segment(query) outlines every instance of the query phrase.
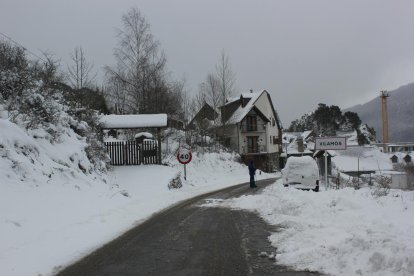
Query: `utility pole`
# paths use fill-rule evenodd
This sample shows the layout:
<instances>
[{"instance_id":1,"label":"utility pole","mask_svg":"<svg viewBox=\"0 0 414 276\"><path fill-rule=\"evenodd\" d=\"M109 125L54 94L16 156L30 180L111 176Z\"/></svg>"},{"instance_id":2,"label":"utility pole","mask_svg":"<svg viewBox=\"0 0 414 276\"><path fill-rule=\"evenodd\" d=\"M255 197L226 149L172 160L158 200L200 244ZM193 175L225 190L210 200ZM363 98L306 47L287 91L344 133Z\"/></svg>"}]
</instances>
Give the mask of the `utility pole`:
<instances>
[{"instance_id":1,"label":"utility pole","mask_svg":"<svg viewBox=\"0 0 414 276\"><path fill-rule=\"evenodd\" d=\"M383 137L384 151L386 147L385 143L386 144L389 143L389 139L388 120L387 101L388 96L389 98L389 94L386 92L388 91L382 90L380 95L382 107L382 127Z\"/></svg>"}]
</instances>

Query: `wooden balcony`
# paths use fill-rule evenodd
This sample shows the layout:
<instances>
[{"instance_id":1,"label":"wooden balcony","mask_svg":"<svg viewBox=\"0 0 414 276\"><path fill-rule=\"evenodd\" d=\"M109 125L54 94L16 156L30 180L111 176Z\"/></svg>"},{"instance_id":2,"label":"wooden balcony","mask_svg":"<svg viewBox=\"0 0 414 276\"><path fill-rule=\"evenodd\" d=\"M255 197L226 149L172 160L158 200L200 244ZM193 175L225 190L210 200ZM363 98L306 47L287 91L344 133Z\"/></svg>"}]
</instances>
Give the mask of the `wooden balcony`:
<instances>
[{"instance_id":1,"label":"wooden balcony","mask_svg":"<svg viewBox=\"0 0 414 276\"><path fill-rule=\"evenodd\" d=\"M267 147L263 145L262 146L250 147L244 146L243 145L241 154L260 154L267 153Z\"/></svg>"},{"instance_id":2,"label":"wooden balcony","mask_svg":"<svg viewBox=\"0 0 414 276\"><path fill-rule=\"evenodd\" d=\"M240 125L240 129L242 133L247 133L245 132L254 133L262 133L266 131L266 124L251 124L243 123Z\"/></svg>"}]
</instances>

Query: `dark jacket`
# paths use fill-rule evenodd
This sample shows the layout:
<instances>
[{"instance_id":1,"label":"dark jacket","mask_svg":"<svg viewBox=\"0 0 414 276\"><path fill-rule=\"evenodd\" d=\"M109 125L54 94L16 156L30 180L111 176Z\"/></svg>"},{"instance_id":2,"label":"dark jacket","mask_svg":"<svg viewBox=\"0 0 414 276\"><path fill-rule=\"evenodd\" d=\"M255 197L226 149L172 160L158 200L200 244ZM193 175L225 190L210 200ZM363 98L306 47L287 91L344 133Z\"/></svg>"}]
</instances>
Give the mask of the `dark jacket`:
<instances>
[{"instance_id":1,"label":"dark jacket","mask_svg":"<svg viewBox=\"0 0 414 276\"><path fill-rule=\"evenodd\" d=\"M254 175L255 175L256 168L252 160L249 164L248 169L249 167L249 175L253 176Z\"/></svg>"}]
</instances>

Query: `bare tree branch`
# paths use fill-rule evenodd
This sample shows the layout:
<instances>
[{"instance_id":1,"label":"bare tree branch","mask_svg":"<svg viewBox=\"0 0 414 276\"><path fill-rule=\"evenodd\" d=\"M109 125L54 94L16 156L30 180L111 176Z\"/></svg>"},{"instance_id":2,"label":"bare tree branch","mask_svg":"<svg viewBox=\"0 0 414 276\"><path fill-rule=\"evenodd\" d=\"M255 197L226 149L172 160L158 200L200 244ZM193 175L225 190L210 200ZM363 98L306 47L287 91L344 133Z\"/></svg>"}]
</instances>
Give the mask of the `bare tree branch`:
<instances>
[{"instance_id":1,"label":"bare tree branch","mask_svg":"<svg viewBox=\"0 0 414 276\"><path fill-rule=\"evenodd\" d=\"M92 76L90 75L93 68L93 64L88 62L87 62L84 51L81 46L79 46L74 48L73 53L69 54L73 63L67 66L68 73L67 74L67 78L74 89L82 89L80 88L91 86L93 81L96 77L96 73Z\"/></svg>"},{"instance_id":2,"label":"bare tree branch","mask_svg":"<svg viewBox=\"0 0 414 276\"><path fill-rule=\"evenodd\" d=\"M223 105L225 104L227 99L232 96L233 92L234 86L236 79L235 75L231 68L231 66L229 60L229 56L225 53L224 49L221 53L220 58L219 64L216 67L216 74L218 81L219 85L219 89L221 96L221 104Z\"/></svg>"}]
</instances>

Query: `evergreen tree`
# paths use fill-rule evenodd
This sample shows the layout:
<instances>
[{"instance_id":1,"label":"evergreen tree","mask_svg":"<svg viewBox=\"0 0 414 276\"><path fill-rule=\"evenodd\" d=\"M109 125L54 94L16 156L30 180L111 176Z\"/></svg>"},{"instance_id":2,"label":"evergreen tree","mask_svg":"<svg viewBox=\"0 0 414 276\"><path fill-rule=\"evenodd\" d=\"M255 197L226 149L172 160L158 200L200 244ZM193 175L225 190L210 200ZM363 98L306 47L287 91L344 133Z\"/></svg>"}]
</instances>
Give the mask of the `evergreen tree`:
<instances>
[{"instance_id":1,"label":"evergreen tree","mask_svg":"<svg viewBox=\"0 0 414 276\"><path fill-rule=\"evenodd\" d=\"M339 107L334 105L330 106L320 103L315 111L309 114L305 114L299 119L293 121L288 129L289 132L301 132L307 130L313 130L317 135L326 136L336 136L337 130L348 131L356 130L357 132L359 144L368 144L373 141L373 137L375 137L375 131L372 132L373 129L365 126L367 129L362 132L360 129L361 125L361 121L357 113L347 111L343 114Z\"/></svg>"}]
</instances>

